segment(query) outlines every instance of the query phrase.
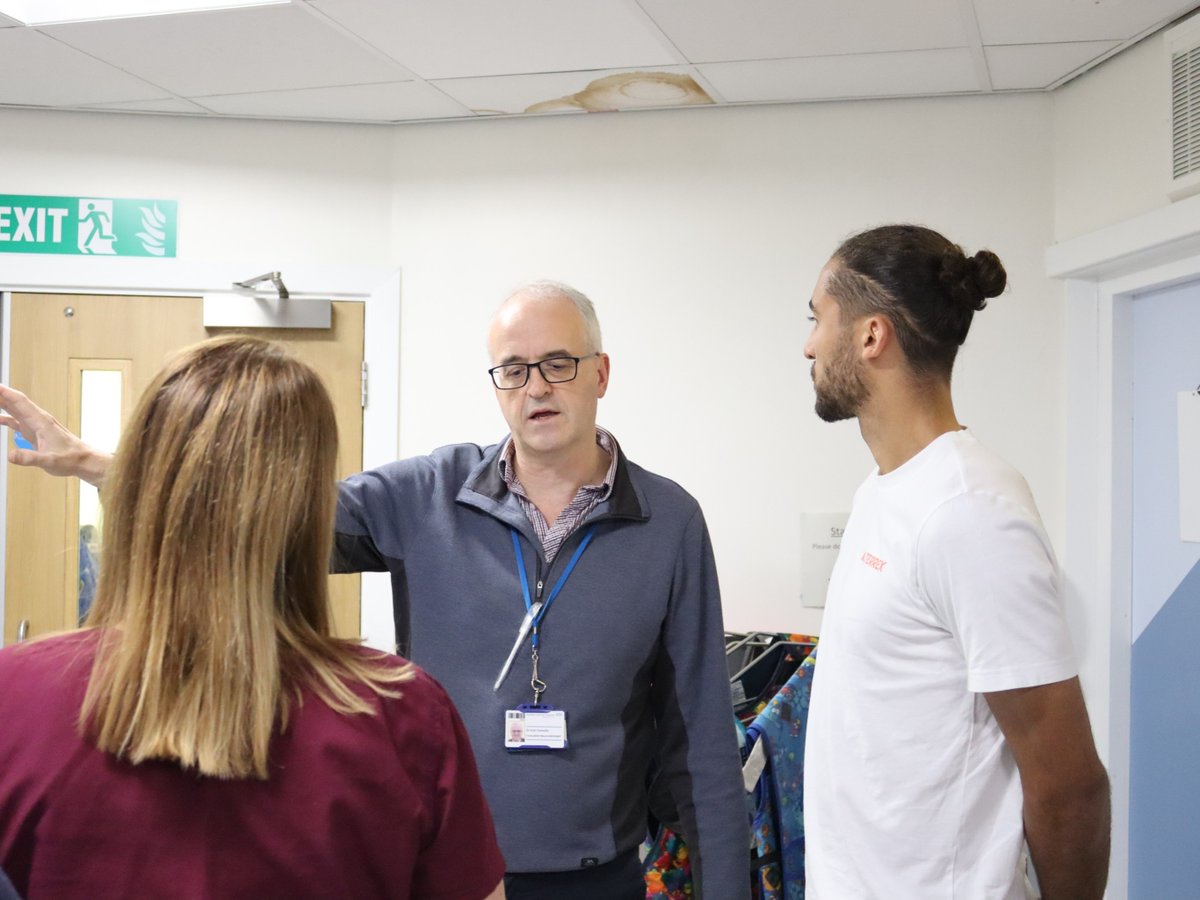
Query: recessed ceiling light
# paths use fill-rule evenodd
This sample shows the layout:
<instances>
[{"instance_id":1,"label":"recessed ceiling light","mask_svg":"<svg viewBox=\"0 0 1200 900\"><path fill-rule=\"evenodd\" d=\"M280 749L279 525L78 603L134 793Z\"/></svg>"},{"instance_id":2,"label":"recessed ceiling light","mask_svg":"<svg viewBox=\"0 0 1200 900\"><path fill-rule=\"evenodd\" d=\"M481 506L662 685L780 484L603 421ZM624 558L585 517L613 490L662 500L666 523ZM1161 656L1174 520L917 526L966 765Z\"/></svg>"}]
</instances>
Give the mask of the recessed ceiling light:
<instances>
[{"instance_id":1,"label":"recessed ceiling light","mask_svg":"<svg viewBox=\"0 0 1200 900\"><path fill-rule=\"evenodd\" d=\"M238 8L289 4L291 0L192 0L0 0L0 13L28 25L39 25L121 18L141 17Z\"/></svg>"}]
</instances>

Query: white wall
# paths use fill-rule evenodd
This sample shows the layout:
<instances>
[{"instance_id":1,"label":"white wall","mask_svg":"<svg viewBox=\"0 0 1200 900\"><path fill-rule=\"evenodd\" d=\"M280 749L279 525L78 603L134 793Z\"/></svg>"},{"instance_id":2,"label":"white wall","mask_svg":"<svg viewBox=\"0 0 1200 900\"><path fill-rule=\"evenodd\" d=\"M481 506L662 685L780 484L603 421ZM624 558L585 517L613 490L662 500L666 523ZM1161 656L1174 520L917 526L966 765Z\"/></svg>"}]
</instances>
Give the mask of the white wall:
<instances>
[{"instance_id":1,"label":"white wall","mask_svg":"<svg viewBox=\"0 0 1200 900\"><path fill-rule=\"evenodd\" d=\"M1169 204L1168 191L1171 178L1171 140L1170 66L1161 31L1054 92L1054 145L1055 241L1075 237Z\"/></svg>"},{"instance_id":2,"label":"white wall","mask_svg":"<svg viewBox=\"0 0 1200 900\"><path fill-rule=\"evenodd\" d=\"M389 132L383 128L226 120L211 121L177 117L0 110L0 189L1 193L174 199L179 201L178 259L194 260L246 260L262 265L247 278L292 260L342 264L383 265L389 256L390 200L387 193ZM305 286L290 283L289 288L301 292Z\"/></svg>"},{"instance_id":3,"label":"white wall","mask_svg":"<svg viewBox=\"0 0 1200 900\"><path fill-rule=\"evenodd\" d=\"M504 429L485 382L483 337L490 312L509 287L526 278L553 277L575 284L596 300L613 364L613 385L599 412L633 459L680 482L699 498L708 515L724 589L727 625L735 629L818 630L820 612L798 608L798 512L847 510L854 489L872 464L853 423L826 425L814 417L808 364L802 357L812 280L840 239L854 230L888 221L915 220L943 230L971 251L988 245L1007 263L1013 288L981 315L961 357L956 383L960 417L1027 474L1055 540L1061 536L1063 449L1059 355L1062 333L1060 289L1044 277L1043 251L1052 238L1051 100L1044 94L566 117L412 126L394 132L395 257L403 264L401 444L404 454L459 440L493 441ZM442 361L451 352L465 353L465 369L450 372Z\"/></svg>"}]
</instances>

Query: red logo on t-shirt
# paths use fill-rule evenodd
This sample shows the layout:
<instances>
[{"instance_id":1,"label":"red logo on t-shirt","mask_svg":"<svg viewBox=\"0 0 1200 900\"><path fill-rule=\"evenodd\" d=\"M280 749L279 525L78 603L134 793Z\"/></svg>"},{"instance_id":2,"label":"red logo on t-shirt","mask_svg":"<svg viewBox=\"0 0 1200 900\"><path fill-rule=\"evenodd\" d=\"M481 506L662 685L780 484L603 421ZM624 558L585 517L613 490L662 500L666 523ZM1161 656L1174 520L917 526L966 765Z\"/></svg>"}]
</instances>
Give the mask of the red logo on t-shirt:
<instances>
[{"instance_id":1,"label":"red logo on t-shirt","mask_svg":"<svg viewBox=\"0 0 1200 900\"><path fill-rule=\"evenodd\" d=\"M864 552L860 558L863 563L869 567L881 573L888 563L868 552Z\"/></svg>"}]
</instances>

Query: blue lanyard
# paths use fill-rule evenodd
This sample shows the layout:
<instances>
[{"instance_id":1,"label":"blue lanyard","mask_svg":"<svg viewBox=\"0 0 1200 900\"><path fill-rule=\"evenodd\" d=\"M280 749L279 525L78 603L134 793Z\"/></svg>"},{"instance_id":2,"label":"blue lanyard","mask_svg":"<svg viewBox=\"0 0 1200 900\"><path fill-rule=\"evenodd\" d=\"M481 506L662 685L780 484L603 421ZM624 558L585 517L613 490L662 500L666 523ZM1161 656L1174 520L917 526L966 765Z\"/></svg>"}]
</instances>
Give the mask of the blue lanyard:
<instances>
[{"instance_id":1,"label":"blue lanyard","mask_svg":"<svg viewBox=\"0 0 1200 900\"><path fill-rule=\"evenodd\" d=\"M534 619L532 625L531 645L536 650L539 644L539 626L555 598L559 593L594 535L596 526L592 524L572 556L562 574ZM528 612L532 606L532 599L519 537L517 530L510 528L522 588L525 607Z\"/></svg>"}]
</instances>

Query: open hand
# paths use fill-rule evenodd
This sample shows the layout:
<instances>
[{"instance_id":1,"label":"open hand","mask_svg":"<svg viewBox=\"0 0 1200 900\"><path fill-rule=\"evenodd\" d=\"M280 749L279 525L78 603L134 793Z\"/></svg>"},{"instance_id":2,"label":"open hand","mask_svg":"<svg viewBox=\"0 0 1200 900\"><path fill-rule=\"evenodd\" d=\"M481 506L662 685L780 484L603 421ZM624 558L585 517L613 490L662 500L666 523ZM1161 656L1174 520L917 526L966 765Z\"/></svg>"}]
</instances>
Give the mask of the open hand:
<instances>
[{"instance_id":1,"label":"open hand","mask_svg":"<svg viewBox=\"0 0 1200 900\"><path fill-rule=\"evenodd\" d=\"M100 484L112 457L89 446L67 429L53 416L29 399L24 393L4 385L0 385L0 425L7 426L19 432L34 449L14 447L9 450L8 458L14 465L38 467L50 474L60 476L77 476L93 484Z\"/></svg>"}]
</instances>

